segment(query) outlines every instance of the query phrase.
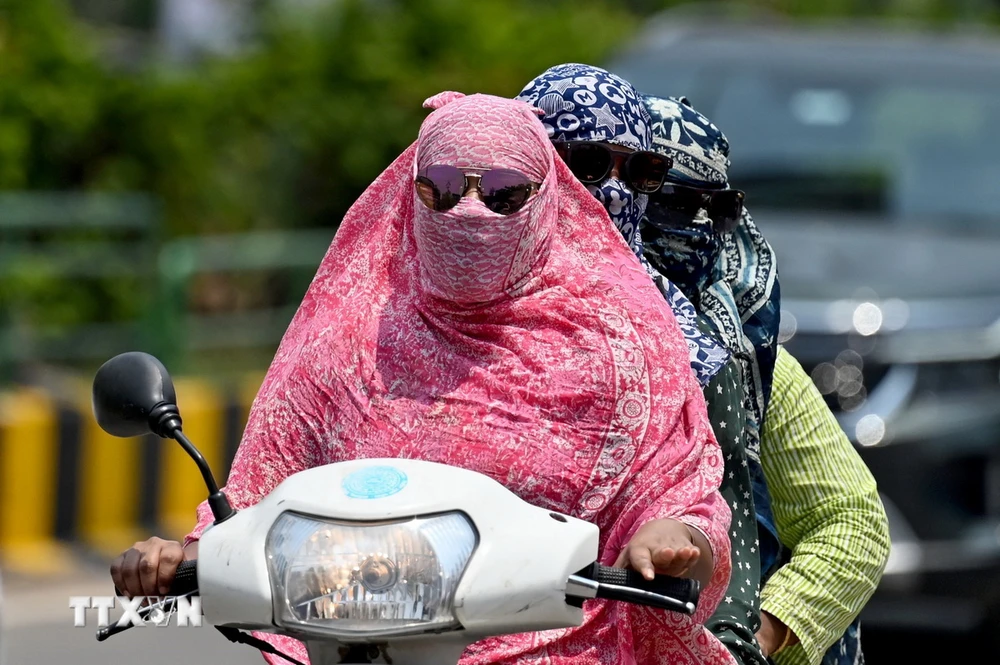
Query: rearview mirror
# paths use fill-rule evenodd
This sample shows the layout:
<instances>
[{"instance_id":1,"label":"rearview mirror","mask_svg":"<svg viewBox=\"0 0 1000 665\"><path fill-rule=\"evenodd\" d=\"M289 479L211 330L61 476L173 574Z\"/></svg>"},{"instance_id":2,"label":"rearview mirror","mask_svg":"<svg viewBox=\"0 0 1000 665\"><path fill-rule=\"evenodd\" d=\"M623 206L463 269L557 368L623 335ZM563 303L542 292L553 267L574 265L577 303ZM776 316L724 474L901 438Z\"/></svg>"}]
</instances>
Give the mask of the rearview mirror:
<instances>
[{"instance_id":1,"label":"rearview mirror","mask_svg":"<svg viewBox=\"0 0 1000 665\"><path fill-rule=\"evenodd\" d=\"M152 432L162 437L170 436L169 423L160 423L165 406L176 415L176 397L174 385L168 372L160 361L147 353L129 352L118 355L107 361L96 373L93 384L92 402L95 418L104 431L116 437L135 437ZM176 418L178 427L181 422Z\"/></svg>"},{"instance_id":2,"label":"rearview mirror","mask_svg":"<svg viewBox=\"0 0 1000 665\"><path fill-rule=\"evenodd\" d=\"M171 377L162 363L151 355L141 352L127 352L114 357L101 366L95 375L92 391L92 405L95 418L102 429L113 436L127 438L136 437L150 433L177 441L196 463L209 491L208 502L216 518L215 523L219 523L235 514L225 495L220 489L205 458L183 433L181 419L176 403L176 393Z\"/></svg>"}]
</instances>

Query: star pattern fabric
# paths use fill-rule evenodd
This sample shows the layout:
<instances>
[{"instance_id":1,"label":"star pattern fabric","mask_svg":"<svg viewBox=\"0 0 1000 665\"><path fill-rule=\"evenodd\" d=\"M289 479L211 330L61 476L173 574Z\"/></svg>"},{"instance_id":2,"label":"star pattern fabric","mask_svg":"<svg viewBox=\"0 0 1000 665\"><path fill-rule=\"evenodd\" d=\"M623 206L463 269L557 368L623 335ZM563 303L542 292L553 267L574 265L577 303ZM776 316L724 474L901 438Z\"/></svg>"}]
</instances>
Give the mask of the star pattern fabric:
<instances>
[{"instance_id":1,"label":"star pattern fabric","mask_svg":"<svg viewBox=\"0 0 1000 665\"><path fill-rule=\"evenodd\" d=\"M709 382L705 389L710 421L724 456L724 475L720 491L733 513L730 531L732 574L724 599L706 625L743 665L767 665L768 661L760 650L754 634L760 625L760 547L755 516L753 484L744 441L746 412L742 396L744 392L739 365L733 360ZM698 322L707 333L711 330L711 324L702 317Z\"/></svg>"},{"instance_id":2,"label":"star pattern fabric","mask_svg":"<svg viewBox=\"0 0 1000 665\"><path fill-rule=\"evenodd\" d=\"M865 665L865 659L861 647L861 637L860 618L856 618L844 634L824 655L821 665Z\"/></svg>"}]
</instances>

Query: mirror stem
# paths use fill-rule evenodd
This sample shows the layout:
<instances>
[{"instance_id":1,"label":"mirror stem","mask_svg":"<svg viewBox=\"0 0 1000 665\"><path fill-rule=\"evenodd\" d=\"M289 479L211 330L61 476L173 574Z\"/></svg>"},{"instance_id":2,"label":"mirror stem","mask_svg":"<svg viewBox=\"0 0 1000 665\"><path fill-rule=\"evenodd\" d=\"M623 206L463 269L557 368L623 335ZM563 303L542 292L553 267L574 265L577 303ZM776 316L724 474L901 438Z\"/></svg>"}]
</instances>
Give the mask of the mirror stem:
<instances>
[{"instance_id":1,"label":"mirror stem","mask_svg":"<svg viewBox=\"0 0 1000 665\"><path fill-rule=\"evenodd\" d=\"M235 514L235 510L231 506L226 496L219 488L210 467L204 457L182 431L179 416L175 425L172 421L169 426L164 428L164 433L170 438L176 440L195 462L198 467L209 490L208 502L215 518L215 524L219 524Z\"/></svg>"},{"instance_id":2,"label":"mirror stem","mask_svg":"<svg viewBox=\"0 0 1000 665\"><path fill-rule=\"evenodd\" d=\"M171 438L175 439L193 459L197 464L211 495L220 492L213 475L207 462L203 456L178 427L171 434Z\"/></svg>"}]
</instances>

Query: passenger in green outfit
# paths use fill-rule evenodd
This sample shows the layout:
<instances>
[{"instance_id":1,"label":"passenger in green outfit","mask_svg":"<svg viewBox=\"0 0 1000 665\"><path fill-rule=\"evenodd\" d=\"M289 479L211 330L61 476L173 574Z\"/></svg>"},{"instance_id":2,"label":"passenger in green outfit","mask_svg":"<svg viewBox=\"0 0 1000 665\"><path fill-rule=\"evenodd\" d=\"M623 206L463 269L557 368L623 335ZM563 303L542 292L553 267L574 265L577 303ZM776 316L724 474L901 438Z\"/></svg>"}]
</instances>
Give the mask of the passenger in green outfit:
<instances>
[{"instance_id":1,"label":"passenger in green outfit","mask_svg":"<svg viewBox=\"0 0 1000 665\"><path fill-rule=\"evenodd\" d=\"M742 194L728 188L728 142L716 127L682 100L644 98L652 132L652 151L672 158L673 166L658 192L642 194L643 175L648 175L647 149L632 131L607 112L626 97L617 87L630 85L606 71L586 65L568 64L552 67L529 83L518 97L543 110L542 120L565 161L598 199L672 307L690 346L692 369L702 384L714 430L726 460L722 491L732 510L732 576L726 598L707 624L741 664L762 665L772 658L778 665L862 662L855 620L880 580L890 550L887 520L872 477L799 364L778 344L779 292L775 255L742 205ZM831 567L830 560L848 561L851 565Z\"/></svg>"}]
</instances>

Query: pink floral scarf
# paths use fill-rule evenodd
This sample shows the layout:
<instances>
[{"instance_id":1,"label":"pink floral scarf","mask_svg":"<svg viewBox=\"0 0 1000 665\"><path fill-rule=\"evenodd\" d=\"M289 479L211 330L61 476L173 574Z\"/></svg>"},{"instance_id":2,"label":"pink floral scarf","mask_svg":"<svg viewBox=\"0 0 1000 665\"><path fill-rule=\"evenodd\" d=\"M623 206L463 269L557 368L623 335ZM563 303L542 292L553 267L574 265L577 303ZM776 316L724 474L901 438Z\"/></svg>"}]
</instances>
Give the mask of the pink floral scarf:
<instances>
[{"instance_id":1,"label":"pink floral scarf","mask_svg":"<svg viewBox=\"0 0 1000 665\"><path fill-rule=\"evenodd\" d=\"M641 524L656 518L674 517L704 531L712 545L717 569L694 618L653 610L591 600L580 628L490 638L469 648L462 663L732 663L730 653L700 624L718 605L729 578L729 511L718 492L723 465L683 337L672 312L597 200L576 180L556 154L534 109L520 102L489 96L442 93L424 104L433 108L416 141L375 181L348 212L277 353L255 402L225 490L237 510L254 504L295 471L345 460L379 457L417 458L468 468L496 479L530 503L595 522L602 529L600 562L610 565ZM502 217L469 196L445 213L431 211L416 198L413 179L418 167L443 163L471 169L511 168L542 184L539 192L518 212ZM298 660L307 660L303 645L289 638L258 634ZM212 521L205 503L189 543Z\"/></svg>"}]
</instances>

